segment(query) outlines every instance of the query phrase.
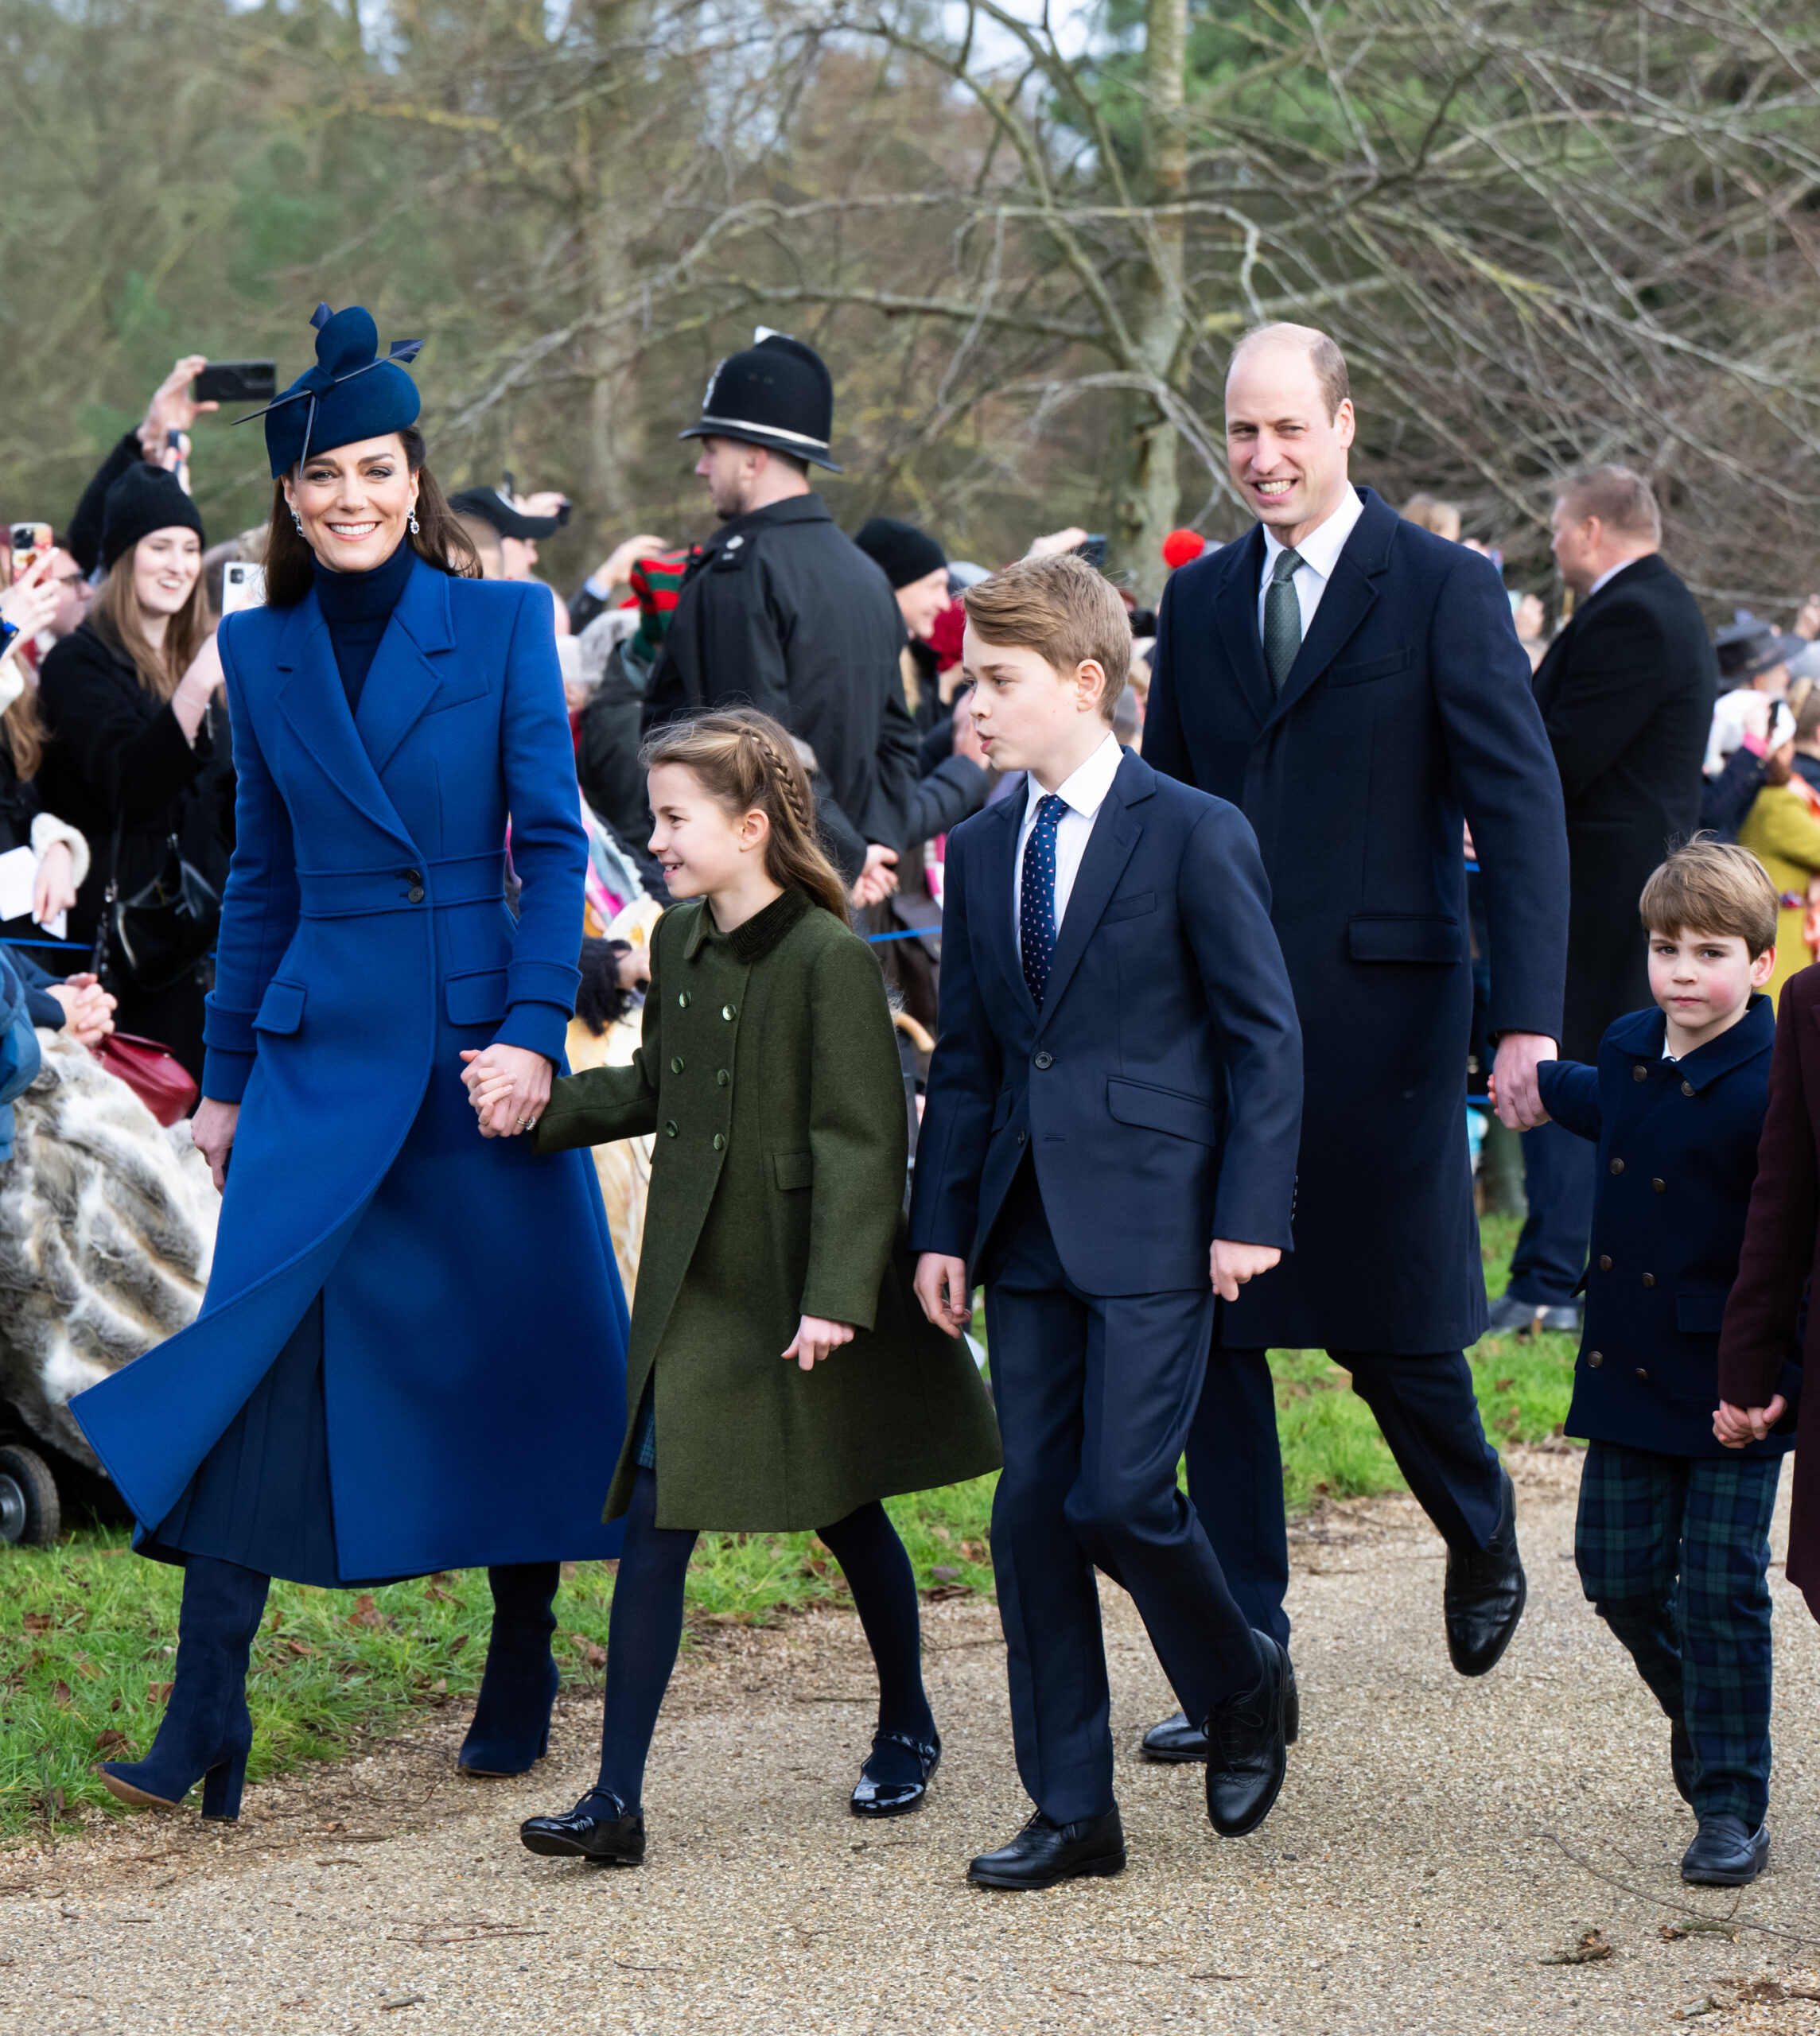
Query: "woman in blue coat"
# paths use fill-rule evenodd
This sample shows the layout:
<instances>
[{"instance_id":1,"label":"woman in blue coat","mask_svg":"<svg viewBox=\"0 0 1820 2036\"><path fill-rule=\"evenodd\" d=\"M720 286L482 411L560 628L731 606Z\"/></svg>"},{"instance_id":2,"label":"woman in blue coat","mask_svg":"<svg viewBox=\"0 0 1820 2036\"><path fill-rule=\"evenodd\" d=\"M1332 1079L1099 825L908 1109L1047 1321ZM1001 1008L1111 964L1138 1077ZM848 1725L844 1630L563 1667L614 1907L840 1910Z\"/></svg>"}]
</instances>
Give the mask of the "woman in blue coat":
<instances>
[{"instance_id":1,"label":"woman in blue coat","mask_svg":"<svg viewBox=\"0 0 1820 2036\"><path fill-rule=\"evenodd\" d=\"M620 1529L601 1525L601 1468L624 1429L624 1306L588 1155L538 1161L522 1140L480 1137L461 1079L463 1049L487 1047L515 1074L508 1130L534 1123L548 1096L578 983L586 849L548 604L541 589L464 577L459 533L424 460L414 383L378 345L368 313L319 309L317 364L264 415L275 492L266 606L231 616L219 632L238 778L235 851L225 893L196 1138L225 1188L212 1280L197 1322L72 1403L86 1433L135 1514L142 1552L187 1565L173 1691L150 1756L101 1770L122 1801L168 1808L204 1778L204 1815L235 1816L251 1735L243 1679L270 1577L348 1587L446 1568L489 1564L496 1612L481 1694L461 1764L476 1774L523 1773L542 1752L558 1678L549 1644L560 1560L616 1555ZM508 825L518 914L505 902Z\"/></svg>"}]
</instances>

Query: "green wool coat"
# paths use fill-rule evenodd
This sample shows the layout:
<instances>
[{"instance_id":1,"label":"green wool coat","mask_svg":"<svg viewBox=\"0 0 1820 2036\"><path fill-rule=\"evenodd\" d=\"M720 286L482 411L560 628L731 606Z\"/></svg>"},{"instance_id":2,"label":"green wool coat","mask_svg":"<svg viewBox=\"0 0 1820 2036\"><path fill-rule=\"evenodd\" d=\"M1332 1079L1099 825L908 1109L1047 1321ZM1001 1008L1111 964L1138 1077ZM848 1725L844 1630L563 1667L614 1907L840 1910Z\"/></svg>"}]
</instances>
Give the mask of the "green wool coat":
<instances>
[{"instance_id":1,"label":"green wool coat","mask_svg":"<svg viewBox=\"0 0 1820 2036\"><path fill-rule=\"evenodd\" d=\"M915 1300L902 1217L908 1138L903 1081L881 973L871 950L845 923L793 890L729 935L717 930L705 902L673 907L655 927L641 1046L629 1067L604 1067L560 1078L531 1139L539 1152L657 1133L628 1358L628 1430L605 1507L609 1520L626 1511L636 1469L637 1412L654 1369L658 1525L706 1529L787 1531L829 1525L867 1501L960 1481L998 1467L1001 1459L991 1403L966 1348L928 1324ZM781 1357L804 1312L855 1325L856 1337L807 1374Z\"/></svg>"}]
</instances>

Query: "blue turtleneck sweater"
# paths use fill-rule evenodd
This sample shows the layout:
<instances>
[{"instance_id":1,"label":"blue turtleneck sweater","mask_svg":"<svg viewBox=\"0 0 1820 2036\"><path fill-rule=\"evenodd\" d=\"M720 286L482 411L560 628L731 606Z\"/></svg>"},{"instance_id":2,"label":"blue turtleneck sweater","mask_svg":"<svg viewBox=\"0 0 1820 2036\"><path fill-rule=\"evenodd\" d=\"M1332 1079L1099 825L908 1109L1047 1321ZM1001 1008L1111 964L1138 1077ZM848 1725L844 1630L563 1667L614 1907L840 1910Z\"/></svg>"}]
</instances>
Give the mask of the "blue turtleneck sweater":
<instances>
[{"instance_id":1,"label":"blue turtleneck sweater","mask_svg":"<svg viewBox=\"0 0 1820 2036\"><path fill-rule=\"evenodd\" d=\"M410 574L416 555L407 538L403 538L384 561L363 573L340 573L315 565L315 586L351 712L356 714L369 669L397 602Z\"/></svg>"}]
</instances>

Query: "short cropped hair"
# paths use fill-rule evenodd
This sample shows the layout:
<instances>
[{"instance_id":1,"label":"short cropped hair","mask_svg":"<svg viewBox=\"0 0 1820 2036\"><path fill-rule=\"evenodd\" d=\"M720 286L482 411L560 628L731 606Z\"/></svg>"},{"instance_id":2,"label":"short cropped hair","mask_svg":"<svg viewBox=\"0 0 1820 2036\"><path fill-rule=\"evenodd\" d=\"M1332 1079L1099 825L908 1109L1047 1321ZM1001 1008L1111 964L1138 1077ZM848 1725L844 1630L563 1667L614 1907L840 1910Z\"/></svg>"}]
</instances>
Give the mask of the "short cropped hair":
<instances>
[{"instance_id":1,"label":"short cropped hair","mask_svg":"<svg viewBox=\"0 0 1820 2036\"><path fill-rule=\"evenodd\" d=\"M1574 519L1598 518L1608 530L1660 546L1662 526L1660 509L1650 481L1631 468L1616 464L1602 464L1569 476L1559 487L1559 498Z\"/></svg>"},{"instance_id":2,"label":"short cropped hair","mask_svg":"<svg viewBox=\"0 0 1820 2036\"><path fill-rule=\"evenodd\" d=\"M1329 335L1316 328L1285 321L1276 321L1254 327L1242 333L1233 351L1232 364L1246 348L1261 341L1287 339L1301 342L1308 352L1331 420L1336 417L1341 405L1350 399L1349 373L1340 347Z\"/></svg>"},{"instance_id":3,"label":"short cropped hair","mask_svg":"<svg viewBox=\"0 0 1820 2036\"><path fill-rule=\"evenodd\" d=\"M1670 937L1688 932L1740 937L1753 961L1775 942L1779 895L1757 859L1740 845L1720 841L1710 834L1698 834L1670 853L1647 881L1639 899L1639 912L1646 933Z\"/></svg>"},{"instance_id":4,"label":"short cropped hair","mask_svg":"<svg viewBox=\"0 0 1820 2036\"><path fill-rule=\"evenodd\" d=\"M1400 511L1401 518L1432 534L1456 542L1460 539L1463 522L1462 511L1458 505L1425 492L1413 495Z\"/></svg>"},{"instance_id":5,"label":"short cropped hair","mask_svg":"<svg viewBox=\"0 0 1820 2036\"><path fill-rule=\"evenodd\" d=\"M1031 649L1060 673L1071 675L1084 660L1095 660L1106 673L1106 686L1099 705L1110 725L1130 670L1132 637L1128 615L1118 592L1101 573L1076 554L1061 554L1019 561L966 589L962 596L967 620L983 642L1001 647Z\"/></svg>"}]
</instances>

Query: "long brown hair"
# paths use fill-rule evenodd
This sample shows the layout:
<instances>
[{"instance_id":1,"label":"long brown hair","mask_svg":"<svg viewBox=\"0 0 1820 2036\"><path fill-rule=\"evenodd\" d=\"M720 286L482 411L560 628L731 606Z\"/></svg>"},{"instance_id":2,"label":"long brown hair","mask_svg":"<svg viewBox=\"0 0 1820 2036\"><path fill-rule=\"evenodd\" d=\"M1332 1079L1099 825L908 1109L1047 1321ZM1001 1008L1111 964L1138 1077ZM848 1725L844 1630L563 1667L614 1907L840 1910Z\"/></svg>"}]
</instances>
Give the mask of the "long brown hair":
<instances>
[{"instance_id":1,"label":"long brown hair","mask_svg":"<svg viewBox=\"0 0 1820 2036\"><path fill-rule=\"evenodd\" d=\"M210 632L204 574L200 570L184 606L169 618L161 645L154 648L145 632L133 581L136 544L117 558L90 604L88 619L104 640L131 661L142 687L167 702Z\"/></svg>"},{"instance_id":2,"label":"long brown hair","mask_svg":"<svg viewBox=\"0 0 1820 2036\"><path fill-rule=\"evenodd\" d=\"M788 733L777 721L752 709L733 709L671 724L654 731L640 752L640 766L646 772L659 765L676 765L690 771L710 796L734 817L756 810L765 814L770 826L764 853L766 874L783 889L796 889L846 923L847 895L839 876L816 839L811 785Z\"/></svg>"},{"instance_id":3,"label":"long brown hair","mask_svg":"<svg viewBox=\"0 0 1820 2036\"><path fill-rule=\"evenodd\" d=\"M480 562L470 542L426 464L426 445L421 431L410 425L398 433L410 472L418 477L417 533L406 533L406 541L426 563L453 577L481 577ZM289 607L302 600L313 585L315 556L296 523L284 492L285 478L294 478L296 468L274 482L272 512L265 555L266 602L273 607Z\"/></svg>"},{"instance_id":4,"label":"long brown hair","mask_svg":"<svg viewBox=\"0 0 1820 2036\"><path fill-rule=\"evenodd\" d=\"M36 687L29 682L0 717L0 732L3 732L11 756L16 778L21 783L29 783L37 777L49 736L39 710Z\"/></svg>"}]
</instances>

